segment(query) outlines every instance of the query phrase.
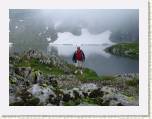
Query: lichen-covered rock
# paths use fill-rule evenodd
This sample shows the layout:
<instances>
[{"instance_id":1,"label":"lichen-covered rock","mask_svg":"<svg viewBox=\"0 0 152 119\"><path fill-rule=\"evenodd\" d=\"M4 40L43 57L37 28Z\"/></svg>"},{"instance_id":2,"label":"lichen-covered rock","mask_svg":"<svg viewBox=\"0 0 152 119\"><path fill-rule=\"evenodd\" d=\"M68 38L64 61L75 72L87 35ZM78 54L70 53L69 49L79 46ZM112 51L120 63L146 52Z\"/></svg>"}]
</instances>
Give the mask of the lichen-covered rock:
<instances>
[{"instance_id":1,"label":"lichen-covered rock","mask_svg":"<svg viewBox=\"0 0 152 119\"><path fill-rule=\"evenodd\" d=\"M54 90L51 90L48 86L47 88L39 86L40 85L36 84L32 86L33 87L29 89L28 92L29 92L34 96L40 99L40 103L46 104L48 99L49 99L49 96L52 95L54 97L56 97L56 94L52 91Z\"/></svg>"},{"instance_id":2,"label":"lichen-covered rock","mask_svg":"<svg viewBox=\"0 0 152 119\"><path fill-rule=\"evenodd\" d=\"M28 77L32 70L31 67L18 67L16 68L15 69L15 73L25 78Z\"/></svg>"},{"instance_id":3,"label":"lichen-covered rock","mask_svg":"<svg viewBox=\"0 0 152 119\"><path fill-rule=\"evenodd\" d=\"M28 58L28 59L33 58L40 58L44 57L42 53L36 50L32 49L30 50L29 50L26 52L24 52L24 56Z\"/></svg>"},{"instance_id":4,"label":"lichen-covered rock","mask_svg":"<svg viewBox=\"0 0 152 119\"><path fill-rule=\"evenodd\" d=\"M86 84L82 84L80 87L80 89L84 91L85 92L97 89L98 88L97 85L96 85L93 83L84 83Z\"/></svg>"},{"instance_id":5,"label":"lichen-covered rock","mask_svg":"<svg viewBox=\"0 0 152 119\"><path fill-rule=\"evenodd\" d=\"M54 86L52 87L57 87L58 85L58 84L57 80L53 79L50 79L49 81L50 85Z\"/></svg>"}]
</instances>

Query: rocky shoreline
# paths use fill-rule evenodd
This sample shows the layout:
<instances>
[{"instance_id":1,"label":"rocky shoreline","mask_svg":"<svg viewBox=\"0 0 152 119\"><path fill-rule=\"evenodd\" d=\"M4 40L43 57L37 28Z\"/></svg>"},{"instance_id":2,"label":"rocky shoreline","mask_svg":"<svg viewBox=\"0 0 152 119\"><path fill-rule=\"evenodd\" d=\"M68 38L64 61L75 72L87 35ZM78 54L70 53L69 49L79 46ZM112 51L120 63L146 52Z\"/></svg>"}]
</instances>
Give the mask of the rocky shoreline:
<instances>
[{"instance_id":1,"label":"rocky shoreline","mask_svg":"<svg viewBox=\"0 0 152 119\"><path fill-rule=\"evenodd\" d=\"M92 70L87 68L83 69L83 75L73 73L77 68L73 65L69 64L63 60L59 57L54 55L49 56L37 50L30 50L22 54L14 54L10 55L9 60L9 102L10 106L94 106L92 105L101 106L134 106L132 105L138 106L139 104L138 94L139 88L139 78L138 74L133 73L127 74L120 74L113 76L99 76Z\"/></svg>"},{"instance_id":2,"label":"rocky shoreline","mask_svg":"<svg viewBox=\"0 0 152 119\"><path fill-rule=\"evenodd\" d=\"M115 45L114 45L105 49L105 51L110 53L114 55L127 57L130 58L135 59L139 59L139 43L120 43Z\"/></svg>"}]
</instances>

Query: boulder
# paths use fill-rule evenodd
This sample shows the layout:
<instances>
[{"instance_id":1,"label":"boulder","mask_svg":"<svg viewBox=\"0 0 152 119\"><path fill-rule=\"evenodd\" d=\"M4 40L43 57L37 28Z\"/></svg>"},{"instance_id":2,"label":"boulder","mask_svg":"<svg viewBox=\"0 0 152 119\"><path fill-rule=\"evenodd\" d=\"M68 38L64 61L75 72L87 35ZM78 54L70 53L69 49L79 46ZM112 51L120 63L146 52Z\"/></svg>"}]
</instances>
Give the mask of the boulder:
<instances>
[{"instance_id":1,"label":"boulder","mask_svg":"<svg viewBox=\"0 0 152 119\"><path fill-rule=\"evenodd\" d=\"M50 79L49 82L49 84L53 86L53 87L57 87L58 85L58 83L56 79Z\"/></svg>"},{"instance_id":2,"label":"boulder","mask_svg":"<svg viewBox=\"0 0 152 119\"><path fill-rule=\"evenodd\" d=\"M52 90L48 87L42 87L37 84L36 84L32 86L33 87L28 90L33 96L34 96L40 99L40 103L44 103L43 104L47 103L47 99L48 100L50 95L53 95L51 96L56 97L56 95L53 90Z\"/></svg>"},{"instance_id":3,"label":"boulder","mask_svg":"<svg viewBox=\"0 0 152 119\"><path fill-rule=\"evenodd\" d=\"M53 104L54 105L59 106L60 105L61 97L59 96L55 97L51 95L49 97L49 103Z\"/></svg>"},{"instance_id":4,"label":"boulder","mask_svg":"<svg viewBox=\"0 0 152 119\"><path fill-rule=\"evenodd\" d=\"M80 89L84 92L92 91L93 90L98 89L97 85L93 83L83 83L85 84L81 84Z\"/></svg>"},{"instance_id":5,"label":"boulder","mask_svg":"<svg viewBox=\"0 0 152 119\"><path fill-rule=\"evenodd\" d=\"M26 52L24 52L24 56L28 58L28 59L33 58L39 59L40 58L44 57L42 53L43 52L41 52L37 50L33 50L35 49L31 50L30 50Z\"/></svg>"},{"instance_id":6,"label":"boulder","mask_svg":"<svg viewBox=\"0 0 152 119\"><path fill-rule=\"evenodd\" d=\"M71 98L70 94L63 94L63 101L67 102L71 100Z\"/></svg>"},{"instance_id":7,"label":"boulder","mask_svg":"<svg viewBox=\"0 0 152 119\"><path fill-rule=\"evenodd\" d=\"M93 90L89 95L90 99L91 98L103 97L104 93L100 88Z\"/></svg>"},{"instance_id":8,"label":"boulder","mask_svg":"<svg viewBox=\"0 0 152 119\"><path fill-rule=\"evenodd\" d=\"M15 73L25 78L27 78L31 72L32 71L31 67L16 67L15 69Z\"/></svg>"}]
</instances>

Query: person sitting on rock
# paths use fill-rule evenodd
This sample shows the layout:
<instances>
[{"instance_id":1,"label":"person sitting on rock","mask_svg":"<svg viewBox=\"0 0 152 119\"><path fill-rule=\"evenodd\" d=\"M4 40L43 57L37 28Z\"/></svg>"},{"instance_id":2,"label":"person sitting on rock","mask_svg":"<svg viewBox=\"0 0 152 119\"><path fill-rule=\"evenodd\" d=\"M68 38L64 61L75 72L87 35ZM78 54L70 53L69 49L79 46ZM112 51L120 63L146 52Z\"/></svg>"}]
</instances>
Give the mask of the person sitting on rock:
<instances>
[{"instance_id":1,"label":"person sitting on rock","mask_svg":"<svg viewBox=\"0 0 152 119\"><path fill-rule=\"evenodd\" d=\"M74 53L73 58L73 62L76 63L76 68L77 66L78 70L75 71L75 75L78 71L79 70L80 70L80 73L83 74L82 70L83 68L83 64L85 60L85 56L83 51L81 51L83 50L79 48L81 47L77 47L77 49Z\"/></svg>"}]
</instances>

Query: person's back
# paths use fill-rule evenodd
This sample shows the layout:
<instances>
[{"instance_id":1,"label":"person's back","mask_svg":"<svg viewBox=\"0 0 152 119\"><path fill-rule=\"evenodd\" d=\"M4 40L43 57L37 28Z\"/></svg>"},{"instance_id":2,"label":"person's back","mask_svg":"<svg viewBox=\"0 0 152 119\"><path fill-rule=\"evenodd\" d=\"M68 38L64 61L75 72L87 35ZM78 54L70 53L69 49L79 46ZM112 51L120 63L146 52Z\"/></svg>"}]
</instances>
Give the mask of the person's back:
<instances>
[{"instance_id":1,"label":"person's back","mask_svg":"<svg viewBox=\"0 0 152 119\"><path fill-rule=\"evenodd\" d=\"M82 51L81 50L77 50L76 53L76 58L78 61L82 61L83 57L82 56Z\"/></svg>"},{"instance_id":2,"label":"person's back","mask_svg":"<svg viewBox=\"0 0 152 119\"><path fill-rule=\"evenodd\" d=\"M76 68L77 66L78 70L80 70L81 75L83 72L82 73L83 66L84 60L85 62L85 57L84 52L79 48L81 47L77 47L77 49L74 54L73 57L73 62L76 63ZM79 72L77 70L76 69L75 73Z\"/></svg>"}]
</instances>

